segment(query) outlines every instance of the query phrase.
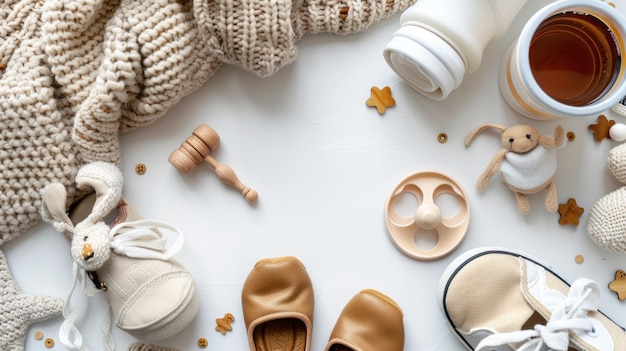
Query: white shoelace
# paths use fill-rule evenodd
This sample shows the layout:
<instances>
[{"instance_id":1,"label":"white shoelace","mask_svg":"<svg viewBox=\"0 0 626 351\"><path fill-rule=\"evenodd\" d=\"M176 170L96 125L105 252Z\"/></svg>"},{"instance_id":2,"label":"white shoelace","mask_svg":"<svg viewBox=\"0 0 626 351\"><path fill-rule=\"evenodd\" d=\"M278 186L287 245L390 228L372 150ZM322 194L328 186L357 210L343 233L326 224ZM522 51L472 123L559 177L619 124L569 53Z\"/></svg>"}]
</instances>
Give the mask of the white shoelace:
<instances>
[{"instance_id":1,"label":"white shoelace","mask_svg":"<svg viewBox=\"0 0 626 351\"><path fill-rule=\"evenodd\" d=\"M184 244L184 237L179 229L166 223L150 220L140 220L131 222L123 222L113 227L109 233L111 237L111 249L118 254L134 258L168 260L181 250ZM74 282L69 295L65 302L63 313L64 320L59 331L59 340L69 351L89 351L83 343L82 335L75 324L84 311L90 298L100 291L91 284L86 271L74 261L73 268ZM105 351L115 351L115 343L111 331L112 311L109 305L108 311L105 315L101 328ZM169 248L167 246L168 238L156 229L166 229L176 234ZM71 300L78 285L80 289L73 307L71 305Z\"/></svg>"},{"instance_id":2,"label":"white shoelace","mask_svg":"<svg viewBox=\"0 0 626 351\"><path fill-rule=\"evenodd\" d=\"M531 330L524 330L507 333L494 334L482 340L477 347L475 351L489 351L492 347L525 342L516 350L521 351L538 351L547 349L557 351L567 351L569 344L569 331L580 331L590 333L594 331L593 323L588 316L588 312L597 311L600 289L596 282L583 278L575 281L570 288L567 298L555 308L550 319L546 325L537 325Z\"/></svg>"}]
</instances>

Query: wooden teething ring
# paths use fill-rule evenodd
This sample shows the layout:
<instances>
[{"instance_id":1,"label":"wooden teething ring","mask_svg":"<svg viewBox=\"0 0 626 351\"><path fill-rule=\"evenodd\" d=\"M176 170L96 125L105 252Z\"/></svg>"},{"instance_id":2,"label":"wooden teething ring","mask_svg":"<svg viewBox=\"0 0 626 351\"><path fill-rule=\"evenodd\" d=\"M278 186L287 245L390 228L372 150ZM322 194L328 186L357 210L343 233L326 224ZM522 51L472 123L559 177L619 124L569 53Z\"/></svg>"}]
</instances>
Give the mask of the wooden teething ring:
<instances>
[{"instance_id":1,"label":"wooden teething ring","mask_svg":"<svg viewBox=\"0 0 626 351\"><path fill-rule=\"evenodd\" d=\"M428 171L411 174L398 183L391 193L385 205L385 219L390 237L398 249L409 257L420 260L432 260L440 258L450 253L461 243L467 231L470 215L470 209L467 196L463 189L449 177L440 173ZM405 217L398 214L393 207L396 197L405 193L413 194L418 201L419 205L413 216ZM435 204L435 199L442 194L451 194L459 201L459 211L451 217L443 218L440 208ZM434 249L426 250L419 248L415 242L415 238L421 229L435 231L439 237Z\"/></svg>"}]
</instances>

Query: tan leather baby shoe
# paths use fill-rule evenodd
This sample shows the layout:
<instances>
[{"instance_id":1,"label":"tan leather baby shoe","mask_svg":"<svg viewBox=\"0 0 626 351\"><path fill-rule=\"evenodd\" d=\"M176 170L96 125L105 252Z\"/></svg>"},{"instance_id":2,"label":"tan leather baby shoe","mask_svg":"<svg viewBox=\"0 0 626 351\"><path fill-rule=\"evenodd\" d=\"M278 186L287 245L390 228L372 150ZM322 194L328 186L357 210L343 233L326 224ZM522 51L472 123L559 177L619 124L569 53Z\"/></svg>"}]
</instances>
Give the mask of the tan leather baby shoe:
<instances>
[{"instance_id":1,"label":"tan leather baby shoe","mask_svg":"<svg viewBox=\"0 0 626 351\"><path fill-rule=\"evenodd\" d=\"M325 351L403 351L405 337L402 311L395 301L378 291L371 289L365 289L356 294L347 304L342 311L332 331Z\"/></svg>"},{"instance_id":2,"label":"tan leather baby shoe","mask_svg":"<svg viewBox=\"0 0 626 351\"><path fill-rule=\"evenodd\" d=\"M257 262L244 283L242 290L242 306L245 323L248 333L248 340L251 351L279 350L284 351L309 351L311 342L314 300L314 295L311 281L303 264L295 257L288 256L284 257L264 259Z\"/></svg>"}]
</instances>

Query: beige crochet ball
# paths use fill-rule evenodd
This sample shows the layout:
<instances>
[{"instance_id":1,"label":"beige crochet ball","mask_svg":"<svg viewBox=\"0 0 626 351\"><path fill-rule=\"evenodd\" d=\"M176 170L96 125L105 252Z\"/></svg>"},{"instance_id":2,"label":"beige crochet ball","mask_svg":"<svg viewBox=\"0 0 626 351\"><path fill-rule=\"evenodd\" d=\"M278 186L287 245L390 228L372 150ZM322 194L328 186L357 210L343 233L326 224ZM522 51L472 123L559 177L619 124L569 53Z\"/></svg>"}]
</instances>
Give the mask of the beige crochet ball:
<instances>
[{"instance_id":1,"label":"beige crochet ball","mask_svg":"<svg viewBox=\"0 0 626 351\"><path fill-rule=\"evenodd\" d=\"M609 251L620 253L626 253L626 186L605 195L595 202L590 212L587 226L587 230L590 237L598 246Z\"/></svg>"},{"instance_id":2,"label":"beige crochet ball","mask_svg":"<svg viewBox=\"0 0 626 351\"><path fill-rule=\"evenodd\" d=\"M607 163L608 168L610 171L619 182L626 184L626 143L613 147L609 152Z\"/></svg>"}]
</instances>

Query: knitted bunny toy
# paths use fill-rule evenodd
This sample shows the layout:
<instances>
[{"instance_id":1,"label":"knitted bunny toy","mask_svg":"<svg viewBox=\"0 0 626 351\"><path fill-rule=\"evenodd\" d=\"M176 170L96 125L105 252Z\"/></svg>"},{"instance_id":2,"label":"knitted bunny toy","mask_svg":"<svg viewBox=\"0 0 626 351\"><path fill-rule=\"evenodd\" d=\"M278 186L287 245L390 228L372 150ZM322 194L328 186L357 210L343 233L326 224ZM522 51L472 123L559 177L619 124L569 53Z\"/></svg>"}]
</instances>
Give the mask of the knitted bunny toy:
<instances>
[{"instance_id":1,"label":"knitted bunny toy","mask_svg":"<svg viewBox=\"0 0 626 351\"><path fill-rule=\"evenodd\" d=\"M292 0L253 0L245 2L226 0L157 0L151 1L115 0L4 0L0 9L0 140L3 147L0 157L0 195L0 245L22 233L40 220L41 189L53 182L64 184L70 204L79 198L74 180L78 168L87 163L97 161L120 164L119 134L152 123L165 114L169 108L209 80L223 64L232 64L263 77L270 76L297 58L296 42L306 34L327 33L346 34L363 31L375 23L407 8L416 0L338 0L316 1Z\"/></svg>"},{"instance_id":2,"label":"knitted bunny toy","mask_svg":"<svg viewBox=\"0 0 626 351\"><path fill-rule=\"evenodd\" d=\"M557 167L557 162L555 149L563 144L564 132L561 126L556 126L553 137L540 135L536 129L527 125L518 125L507 128L503 126L492 124L487 124L476 128L468 134L464 145L469 146L475 137L484 130L494 128L501 132L501 143L503 147L492 159L479 178L477 184L478 190L484 190L492 177L499 171L501 179L515 194L518 209L521 214L525 215L530 212L530 204L526 195L533 194L546 189L545 208L551 213L555 213L558 209L558 199L554 179Z\"/></svg>"},{"instance_id":3,"label":"knitted bunny toy","mask_svg":"<svg viewBox=\"0 0 626 351\"><path fill-rule=\"evenodd\" d=\"M626 186L623 186L599 198L593 205L590 211L587 226L588 235L598 246L609 251L619 253L626 253ZM626 144L621 144L612 148L609 153L607 162L609 171L620 183L626 184Z\"/></svg>"}]
</instances>

